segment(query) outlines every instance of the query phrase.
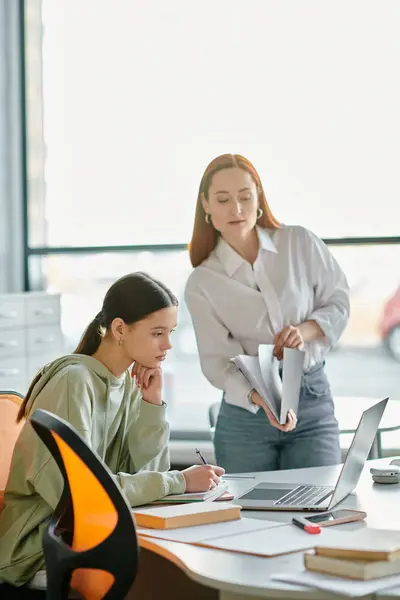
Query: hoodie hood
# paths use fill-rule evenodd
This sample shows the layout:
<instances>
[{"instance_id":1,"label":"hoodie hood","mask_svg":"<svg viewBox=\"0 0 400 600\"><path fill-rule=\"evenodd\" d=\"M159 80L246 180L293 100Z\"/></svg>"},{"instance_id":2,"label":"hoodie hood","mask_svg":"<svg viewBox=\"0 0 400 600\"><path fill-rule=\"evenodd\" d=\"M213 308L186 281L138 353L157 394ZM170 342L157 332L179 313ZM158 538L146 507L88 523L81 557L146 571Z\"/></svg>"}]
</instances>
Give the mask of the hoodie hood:
<instances>
[{"instance_id":1,"label":"hoodie hood","mask_svg":"<svg viewBox=\"0 0 400 600\"><path fill-rule=\"evenodd\" d=\"M97 375L103 382L107 388L113 385L120 385L126 376L125 372L121 377L117 377L110 372L108 368L99 361L91 356L79 354L70 354L55 360L45 365L38 373L40 376L33 389L26 408L27 414L31 412L32 406L36 398L50 380L60 371L70 365L83 365Z\"/></svg>"},{"instance_id":2,"label":"hoodie hood","mask_svg":"<svg viewBox=\"0 0 400 600\"><path fill-rule=\"evenodd\" d=\"M55 360L43 367L39 373L40 376L33 389L27 404L26 411L27 417L32 412L33 406L37 397L51 380L60 372L68 367L75 365L80 365L94 374L99 380L96 386L97 391L102 391L97 398L105 397L104 412L100 411L99 415L103 413L104 431L104 436L102 439L102 447L99 451L101 458L105 461L109 432L110 402L110 394L113 388L120 388L127 376L127 371L118 377L111 373L107 367L99 361L91 356L79 354L70 354ZM122 439L125 435L127 426L127 415L128 413L126 405L124 419L124 428Z\"/></svg>"}]
</instances>

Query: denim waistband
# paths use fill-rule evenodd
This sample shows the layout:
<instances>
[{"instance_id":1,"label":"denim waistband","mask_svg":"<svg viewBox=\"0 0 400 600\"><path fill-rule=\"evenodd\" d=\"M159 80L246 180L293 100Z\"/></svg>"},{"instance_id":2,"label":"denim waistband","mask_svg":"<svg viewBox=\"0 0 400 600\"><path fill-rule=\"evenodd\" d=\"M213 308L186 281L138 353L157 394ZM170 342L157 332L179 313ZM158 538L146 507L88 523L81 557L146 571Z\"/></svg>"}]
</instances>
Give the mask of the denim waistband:
<instances>
[{"instance_id":1,"label":"denim waistband","mask_svg":"<svg viewBox=\"0 0 400 600\"><path fill-rule=\"evenodd\" d=\"M316 364L311 367L306 371L303 373L303 377L306 378L314 373L319 371L324 372L325 362L326 361L322 361L322 362ZM281 365L279 368L279 374L282 375L283 368Z\"/></svg>"}]
</instances>

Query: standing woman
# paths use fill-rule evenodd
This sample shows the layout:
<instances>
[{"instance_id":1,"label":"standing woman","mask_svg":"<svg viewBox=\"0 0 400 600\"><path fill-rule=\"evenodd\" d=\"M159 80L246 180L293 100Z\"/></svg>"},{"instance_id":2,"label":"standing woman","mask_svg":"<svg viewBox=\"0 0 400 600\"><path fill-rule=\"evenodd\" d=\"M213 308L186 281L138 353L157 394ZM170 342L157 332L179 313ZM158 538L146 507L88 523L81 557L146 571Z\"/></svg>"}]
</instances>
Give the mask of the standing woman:
<instances>
[{"instance_id":1,"label":"standing woman","mask_svg":"<svg viewBox=\"0 0 400 600\"><path fill-rule=\"evenodd\" d=\"M346 278L327 246L315 235L302 226L282 226L272 214L267 202L260 178L254 166L243 156L227 154L216 158L207 166L200 183L192 239L190 245L190 258L194 269L187 283L185 297L194 325L202 370L212 385L224 392L214 438L217 463L229 472L247 472L340 464L339 431L329 384L324 369L324 357L338 341L347 323L349 315L349 296ZM279 425L262 399L230 360L238 354L257 355L259 344L275 344L275 356L282 360L284 347L305 349L306 354L304 372L301 385L298 414L289 413L287 424Z\"/></svg>"}]
</instances>

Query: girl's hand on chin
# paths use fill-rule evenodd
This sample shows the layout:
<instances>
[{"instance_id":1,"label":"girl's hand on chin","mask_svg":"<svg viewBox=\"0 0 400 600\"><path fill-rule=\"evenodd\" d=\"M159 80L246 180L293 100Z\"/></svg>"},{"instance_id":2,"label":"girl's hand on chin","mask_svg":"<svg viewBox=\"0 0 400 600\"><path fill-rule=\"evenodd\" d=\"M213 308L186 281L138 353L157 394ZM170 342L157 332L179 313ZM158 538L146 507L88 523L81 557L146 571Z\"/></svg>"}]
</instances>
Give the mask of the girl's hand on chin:
<instances>
[{"instance_id":1,"label":"girl's hand on chin","mask_svg":"<svg viewBox=\"0 0 400 600\"><path fill-rule=\"evenodd\" d=\"M143 399L147 402L156 405L162 405L162 371L160 367L152 368L146 367L136 361L133 366L132 371L132 377L141 391Z\"/></svg>"}]
</instances>

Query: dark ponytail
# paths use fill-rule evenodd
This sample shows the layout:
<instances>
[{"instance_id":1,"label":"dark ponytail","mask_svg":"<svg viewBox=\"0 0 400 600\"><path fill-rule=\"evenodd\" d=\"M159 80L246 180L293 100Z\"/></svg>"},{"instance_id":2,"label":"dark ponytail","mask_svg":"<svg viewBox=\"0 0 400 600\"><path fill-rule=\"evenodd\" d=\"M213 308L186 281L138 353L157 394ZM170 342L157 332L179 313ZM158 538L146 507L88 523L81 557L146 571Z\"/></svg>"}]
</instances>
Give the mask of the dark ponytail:
<instances>
[{"instance_id":1,"label":"dark ponytail","mask_svg":"<svg viewBox=\"0 0 400 600\"><path fill-rule=\"evenodd\" d=\"M112 322L115 318L121 318L128 326L143 319L153 313L164 308L178 305L178 300L165 284L142 272L137 272L125 276L119 279L109 288L104 299L102 309L88 326L73 354L93 355L99 347L103 337L110 327ZM34 387L41 377L40 371L32 382L18 413L17 422L26 417L26 407Z\"/></svg>"},{"instance_id":2,"label":"dark ponytail","mask_svg":"<svg viewBox=\"0 0 400 600\"><path fill-rule=\"evenodd\" d=\"M36 374L30 385L26 395L19 409L16 421L17 421L18 424L26 415L26 407L30 397L33 389L36 384L40 379L42 375L42 373L40 372Z\"/></svg>"},{"instance_id":3,"label":"dark ponytail","mask_svg":"<svg viewBox=\"0 0 400 600\"><path fill-rule=\"evenodd\" d=\"M91 356L96 352L100 345L103 336L105 332L102 322L103 313L100 311L86 329L77 347L73 353L76 354L82 354Z\"/></svg>"},{"instance_id":4,"label":"dark ponytail","mask_svg":"<svg viewBox=\"0 0 400 600\"><path fill-rule=\"evenodd\" d=\"M86 329L82 337L78 346L73 353L76 354L82 354L91 355L95 353L99 346L104 335L101 324L102 313L100 312ZM17 423L26 417L26 407L32 393L33 389L40 379L43 374L39 371L32 381L25 397L20 407L17 417Z\"/></svg>"}]
</instances>

